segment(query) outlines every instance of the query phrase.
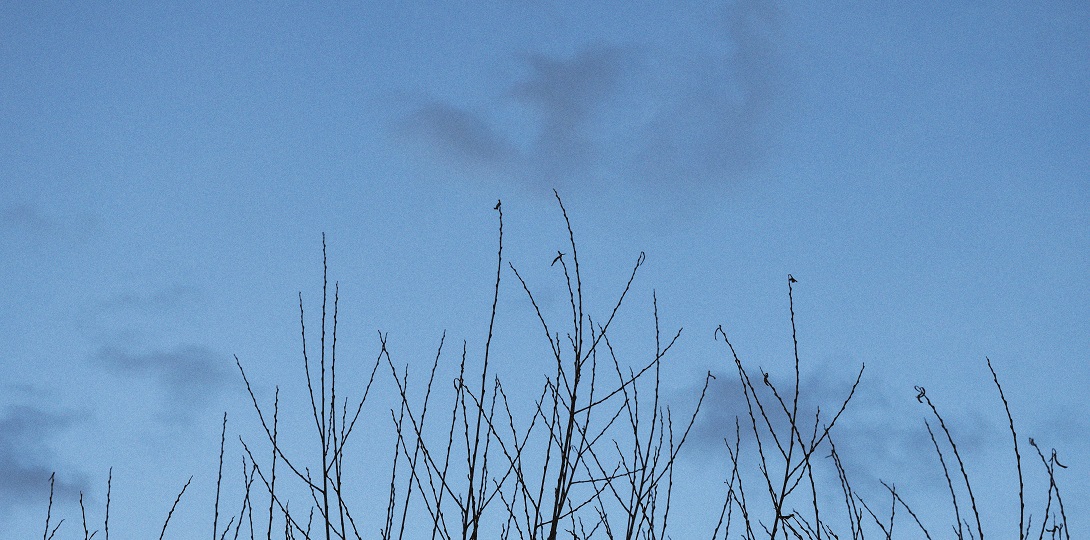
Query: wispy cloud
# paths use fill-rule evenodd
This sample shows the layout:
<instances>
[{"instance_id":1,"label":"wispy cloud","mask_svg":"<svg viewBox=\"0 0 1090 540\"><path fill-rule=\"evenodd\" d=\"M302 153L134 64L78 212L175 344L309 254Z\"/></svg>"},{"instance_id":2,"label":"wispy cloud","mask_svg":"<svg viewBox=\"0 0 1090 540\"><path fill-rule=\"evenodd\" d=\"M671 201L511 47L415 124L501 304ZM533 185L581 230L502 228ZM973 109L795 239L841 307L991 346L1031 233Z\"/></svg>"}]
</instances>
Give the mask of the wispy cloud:
<instances>
[{"instance_id":1,"label":"wispy cloud","mask_svg":"<svg viewBox=\"0 0 1090 540\"><path fill-rule=\"evenodd\" d=\"M8 257L5 262L15 268L21 268L30 275L48 268L54 268L60 262L67 261L73 254L83 251L96 244L101 239L95 234L97 227L95 215L84 208L75 211L34 202L12 202L2 201L0 205L0 250L18 253L20 257Z\"/></svg>"},{"instance_id":2,"label":"wispy cloud","mask_svg":"<svg viewBox=\"0 0 1090 540\"><path fill-rule=\"evenodd\" d=\"M530 53L519 60L526 73L520 79L501 81L503 101L493 103L492 110L505 110L530 120L526 129L517 134L502 132L496 117L447 102L435 101L422 106L411 113L401 122L399 131L423 143L445 160L459 166L500 166L514 178L537 183L564 182L574 175L582 172L605 155L603 151L608 145L601 135L601 115L618 94L620 85L630 74L634 57L628 49L611 46L588 46L568 58Z\"/></svg>"},{"instance_id":3,"label":"wispy cloud","mask_svg":"<svg viewBox=\"0 0 1090 540\"><path fill-rule=\"evenodd\" d=\"M948 445L926 406L920 405L917 414L905 414L906 407L895 407L891 399L911 401L908 411L916 404L910 391L898 392L895 398L886 387L865 377L831 433L843 464L853 482L862 485L879 486L878 480L911 481L925 486L942 485L942 472L936 461L934 448L923 421L929 419L944 452L948 452ZM709 388L709 396L694 427L692 440L699 459L727 460L724 439L734 444L736 418L740 427L742 452L752 458L756 451L751 417L736 372L718 378ZM852 380L826 375L828 370L818 370L812 377L804 375L800 387L799 415L805 440L811 436L816 411L820 405L822 422L819 429L827 425L848 395ZM963 455L982 452L1000 436L997 427L979 416L949 411L943 414ZM773 427L781 436L789 432L789 425L782 408L764 382L760 370L751 370L749 374ZM790 409L794 394L793 377L770 377ZM767 452L773 443L760 412L755 405L754 414ZM827 459L829 448L827 443L814 459L815 466L831 473L834 465Z\"/></svg>"},{"instance_id":4,"label":"wispy cloud","mask_svg":"<svg viewBox=\"0 0 1090 540\"><path fill-rule=\"evenodd\" d=\"M742 0L729 5L718 39L730 44L725 50L692 50L683 58L673 58L673 80L659 100L655 114L643 127L640 133L634 176L654 185L712 185L735 181L759 168L775 137L776 110L783 100L784 61L781 57L778 32L780 15L774 3L767 0Z\"/></svg>"},{"instance_id":5,"label":"wispy cloud","mask_svg":"<svg viewBox=\"0 0 1090 540\"><path fill-rule=\"evenodd\" d=\"M707 448L723 449L724 438L734 441L735 419L739 418L743 441L747 439L746 432L752 433L752 422L749 415L749 408L737 370L729 365L709 386L706 403L694 427L695 444ZM803 423L812 429L814 416L820 406L823 422L829 422L850 393L853 380L849 372L838 378L827 374L827 370L817 370L814 375L802 375L799 390L799 417L807 419ZM769 384L773 385L790 409L794 395L794 377L769 374L766 385L765 375L761 370L747 367L747 374L774 429L779 433L786 433L789 427L783 408L777 400ZM838 421L838 426L842 426L860 411L869 411L883 407L882 395L861 386L853 396L846 412ZM764 430L765 423L754 401L757 424Z\"/></svg>"},{"instance_id":6,"label":"wispy cloud","mask_svg":"<svg viewBox=\"0 0 1090 540\"><path fill-rule=\"evenodd\" d=\"M160 327L178 325L178 315L184 315L189 310L200 307L203 292L200 287L188 284L174 284L169 286L146 290L128 291L103 297L82 307L80 313L80 323L90 328L103 332L116 326L119 321L123 321L130 326L146 326L150 324Z\"/></svg>"},{"instance_id":7,"label":"wispy cloud","mask_svg":"<svg viewBox=\"0 0 1090 540\"><path fill-rule=\"evenodd\" d=\"M512 124L489 114L471 112L455 103L433 102L410 114L404 123L415 128L409 132L457 164L511 163L511 177L553 188L577 180L599 181L607 179L654 192L729 184L759 169L773 144L780 105L785 102L784 63L780 48L778 7L770 0L743 0L731 4L718 25L710 23L698 31L708 34L706 46L696 39L667 48L643 46L635 35L629 45L590 44L571 55L530 54L522 57L523 74L514 80L496 81L508 101L494 101L491 110L510 112L528 127L517 132L499 130L498 126Z\"/></svg>"},{"instance_id":8,"label":"wispy cloud","mask_svg":"<svg viewBox=\"0 0 1090 540\"><path fill-rule=\"evenodd\" d=\"M125 293L114 296L103 302L102 308L110 308L143 310L163 312L176 309L187 302L199 297L201 290L195 286L184 284L176 284L169 287L160 288L148 293Z\"/></svg>"},{"instance_id":9,"label":"wispy cloud","mask_svg":"<svg viewBox=\"0 0 1090 540\"><path fill-rule=\"evenodd\" d=\"M150 381L161 388L165 418L172 421L189 422L195 413L211 403L223 388L227 377L227 359L204 346L196 345L184 345L171 350L160 350L138 353L130 352L117 347L103 347L93 359L113 374Z\"/></svg>"},{"instance_id":10,"label":"wispy cloud","mask_svg":"<svg viewBox=\"0 0 1090 540\"><path fill-rule=\"evenodd\" d=\"M617 93L619 83L625 74L627 56L621 48L608 46L587 47L571 58L554 58L543 55L531 55L526 59L531 72L528 77L514 84L511 95L537 112L540 119L532 164L548 175L562 174L583 168L594 155L594 142L590 134L593 130L593 114Z\"/></svg>"},{"instance_id":11,"label":"wispy cloud","mask_svg":"<svg viewBox=\"0 0 1090 540\"><path fill-rule=\"evenodd\" d=\"M6 409L0 417L0 512L11 511L16 505L23 504L43 505L48 500L49 476L58 469L48 439L72 425L74 421L74 416L55 413L24 405L16 405ZM85 486L82 479L62 474L56 478L55 496L64 499L74 499Z\"/></svg>"},{"instance_id":12,"label":"wispy cloud","mask_svg":"<svg viewBox=\"0 0 1090 540\"><path fill-rule=\"evenodd\" d=\"M41 233L52 230L56 225L42 213L37 207L27 204L12 204L0 208L0 230L6 231L10 233L20 232Z\"/></svg>"},{"instance_id":13,"label":"wispy cloud","mask_svg":"<svg viewBox=\"0 0 1090 540\"><path fill-rule=\"evenodd\" d=\"M510 160L516 152L502 136L495 132L484 118L465 109L441 102L432 102L421 107L409 115L402 123L401 129L410 136L421 140L439 151L443 157L457 161L464 165L483 166L497 166Z\"/></svg>"}]
</instances>

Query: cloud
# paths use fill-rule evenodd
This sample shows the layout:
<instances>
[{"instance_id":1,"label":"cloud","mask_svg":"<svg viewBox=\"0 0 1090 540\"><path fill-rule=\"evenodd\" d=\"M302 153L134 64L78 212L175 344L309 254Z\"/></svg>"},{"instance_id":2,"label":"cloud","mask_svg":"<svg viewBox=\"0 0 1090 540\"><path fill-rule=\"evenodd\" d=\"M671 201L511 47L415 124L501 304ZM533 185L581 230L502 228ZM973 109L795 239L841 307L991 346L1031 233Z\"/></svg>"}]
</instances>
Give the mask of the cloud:
<instances>
[{"instance_id":1,"label":"cloud","mask_svg":"<svg viewBox=\"0 0 1090 540\"><path fill-rule=\"evenodd\" d=\"M621 48L608 46L586 48L570 58L562 59L548 57L544 55L532 55L526 59L531 72L526 79L515 84L510 92L513 97L533 108L541 117L535 151L537 165L544 168L546 173L565 172L585 166L593 155L590 133L594 113L616 95L620 83L627 70L628 57Z\"/></svg>"},{"instance_id":2,"label":"cloud","mask_svg":"<svg viewBox=\"0 0 1090 540\"><path fill-rule=\"evenodd\" d=\"M879 480L906 482L930 488L945 485L933 445L923 420L930 422L944 454L949 454L949 447L938 423L923 405L916 406L913 393L899 391L894 394L865 375L863 380L831 433L841 460L853 485L879 487ZM695 458L726 462L725 438L733 445L735 438L735 418L740 423L743 460L748 460L747 470L755 467L756 444L752 431L752 422L736 373L723 373L709 388L709 394L691 435ZM836 369L818 369L801 379L799 409L806 440L812 432L815 412L820 404L823 426L832 418L851 388L850 372L837 377L829 374ZM1001 438L1000 428L979 415L943 409L941 402L939 408L963 456L982 455ZM749 374L774 428L781 435L788 432L786 416L769 388L764 385L760 370L751 369ZM793 396L793 376L771 375L770 379L790 407ZM824 474L832 475L834 470L827 443L815 456L813 464ZM756 421L761 430L766 453L777 454L768 446L773 444L759 411L755 408ZM679 395L690 395L694 388L688 388Z\"/></svg>"},{"instance_id":3,"label":"cloud","mask_svg":"<svg viewBox=\"0 0 1090 540\"><path fill-rule=\"evenodd\" d=\"M226 370L227 360L207 347L196 345L186 345L167 351L160 350L143 353L132 353L116 347L103 347L95 357L95 361L116 375L148 380L154 383L162 390L164 412L168 420L188 422L194 412L208 405L224 386L227 375Z\"/></svg>"},{"instance_id":4,"label":"cloud","mask_svg":"<svg viewBox=\"0 0 1090 540\"><path fill-rule=\"evenodd\" d=\"M177 284L167 287L161 287L151 291L127 292L107 296L82 306L79 318L81 323L89 328L104 331L117 325L118 321L124 321L131 326L142 326L146 328L159 328L165 326L177 326L176 316L184 315L187 309L199 307L204 291L199 287L186 284Z\"/></svg>"},{"instance_id":5,"label":"cloud","mask_svg":"<svg viewBox=\"0 0 1090 540\"><path fill-rule=\"evenodd\" d=\"M17 504L45 505L48 500L49 478L56 468L53 451L47 443L48 438L69 427L75 422L74 416L53 413L25 405L7 407L0 419L0 512L8 512ZM64 499L75 499L80 491L86 488L83 479L58 475L55 486L55 496Z\"/></svg>"},{"instance_id":6,"label":"cloud","mask_svg":"<svg viewBox=\"0 0 1090 540\"><path fill-rule=\"evenodd\" d=\"M45 266L51 267L70 257L72 253L86 249L88 245L93 245L98 238L94 234L97 228L95 216L83 209L76 213L31 203L0 203L0 250L13 250L23 256L10 261L32 273Z\"/></svg>"},{"instance_id":7,"label":"cloud","mask_svg":"<svg viewBox=\"0 0 1090 540\"><path fill-rule=\"evenodd\" d=\"M200 289L191 285L177 284L170 287L161 288L150 294L126 293L115 295L103 303L103 308L111 308L141 310L152 312L163 312L175 309L184 304L198 297L201 293Z\"/></svg>"},{"instance_id":8,"label":"cloud","mask_svg":"<svg viewBox=\"0 0 1090 540\"><path fill-rule=\"evenodd\" d=\"M742 444L746 445L752 442L752 424L746 399L736 371L719 373L709 386L705 404L694 426L692 435L694 446L717 455L723 454L724 438L734 444L736 417L740 425ZM803 423L812 430L814 415L820 405L823 422L829 422L850 390L852 380L833 380L828 377L808 377L804 374L800 385L799 398L799 417L806 419ZM748 374L769 419L777 434L787 433L788 425L785 413L769 387L764 384L761 371L747 367ZM859 409L869 410L874 407L871 397L858 390L844 415L839 419L834 434L843 433L843 427ZM790 408L793 395L793 376L781 378L771 374L769 379ZM754 403L757 424L762 429L762 437L767 435L767 428ZM682 395L692 395L693 387L684 391Z\"/></svg>"},{"instance_id":9,"label":"cloud","mask_svg":"<svg viewBox=\"0 0 1090 540\"><path fill-rule=\"evenodd\" d=\"M414 110L399 123L397 133L419 141L441 158L457 166L470 167L488 166L498 168L525 182L547 183L551 186L585 170L601 156L604 145L599 132L601 125L599 115L618 94L620 85L630 71L633 57L630 51L613 46L591 46L570 57L557 57L541 54L529 54L519 61L527 71L521 79L503 82L502 100L491 102L490 110L505 111L517 118L528 117L529 126L518 133L506 133L497 128L498 118L474 112L460 105L434 100Z\"/></svg>"},{"instance_id":10,"label":"cloud","mask_svg":"<svg viewBox=\"0 0 1090 540\"><path fill-rule=\"evenodd\" d=\"M28 204L14 204L0 208L0 230L11 232L42 233L52 231L56 225L35 207Z\"/></svg>"},{"instance_id":11,"label":"cloud","mask_svg":"<svg viewBox=\"0 0 1090 540\"><path fill-rule=\"evenodd\" d=\"M740 0L729 5L721 18L692 29L694 37L657 43L643 42L644 36L632 36L627 44L587 44L569 56L540 53L517 56L522 75L495 82L497 98L484 98L487 112L473 112L459 103L436 100L420 107L405 118L402 131L456 166L502 165L504 176L535 188L614 184L623 190L636 188L656 194L727 185L744 180L762 166L774 145L778 122L787 99L779 31L781 15L775 3L768 0Z\"/></svg>"},{"instance_id":12,"label":"cloud","mask_svg":"<svg viewBox=\"0 0 1090 540\"><path fill-rule=\"evenodd\" d=\"M779 48L779 14L774 4L765 0L742 0L728 7L720 38L730 44L726 50L686 50L684 57L672 57L661 62L672 66L672 77L654 109L655 113L640 131L634 176L652 185L693 185L720 184L738 179L757 170L765 158L774 139L777 109L784 99L784 64Z\"/></svg>"},{"instance_id":13,"label":"cloud","mask_svg":"<svg viewBox=\"0 0 1090 540\"><path fill-rule=\"evenodd\" d=\"M569 127L583 120L588 112L613 93L621 76L624 55L620 47L602 46L585 49L568 59L556 59L541 55L531 55L526 60L532 72L527 79L515 85L511 94L539 108L547 118L547 124L553 124L559 127Z\"/></svg>"},{"instance_id":14,"label":"cloud","mask_svg":"<svg viewBox=\"0 0 1090 540\"><path fill-rule=\"evenodd\" d=\"M440 102L433 102L419 108L402 121L401 128L405 133L424 142L438 150L445 157L458 161L465 165L497 165L509 160L514 155L514 149L498 134L489 125L483 118L464 109Z\"/></svg>"}]
</instances>

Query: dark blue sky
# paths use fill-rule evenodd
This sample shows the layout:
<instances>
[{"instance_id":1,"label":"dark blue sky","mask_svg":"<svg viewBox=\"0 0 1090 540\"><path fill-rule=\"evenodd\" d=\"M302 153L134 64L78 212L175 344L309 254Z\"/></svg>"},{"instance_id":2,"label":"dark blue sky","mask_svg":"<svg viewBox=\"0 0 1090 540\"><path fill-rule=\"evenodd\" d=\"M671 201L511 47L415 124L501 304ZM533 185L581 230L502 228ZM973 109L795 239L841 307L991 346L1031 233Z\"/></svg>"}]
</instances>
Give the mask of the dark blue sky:
<instances>
[{"instance_id":1,"label":"dark blue sky","mask_svg":"<svg viewBox=\"0 0 1090 540\"><path fill-rule=\"evenodd\" d=\"M0 368L0 536L28 537L42 528L48 472L57 471L66 538L79 532L74 493L84 490L99 521L108 468L114 466L113 531L136 538L157 530L179 486L196 475L176 518L175 538L204 537L222 412L230 410L228 465L237 477L238 433L260 439L232 355L249 367L263 400L279 382L289 398L300 398L297 292L314 314L321 295L321 234L328 234L331 276L341 282L341 355L367 365L377 352L376 330L387 331L396 361L426 367L441 335L481 352L495 273L496 199L505 202L505 256L535 285L547 315L562 319L567 292L550 262L568 239L551 189L560 191L574 224L594 315L604 316L641 250L648 254L617 335L646 352L653 289L666 327L686 327L670 368L669 391L683 410L708 369L729 376L731 367L711 332L722 323L746 361L786 378L792 370L785 275L794 274L804 385L821 396L840 396L862 362L868 365L859 399L845 416L841 437L863 484L888 479L923 499L943 496L912 385L921 385L949 415L986 497L994 531L1011 531L1012 461L1004 415L984 359L996 366L1021 432L1060 452L1068 516L1090 515L1090 404L1090 322L1090 8L1083 2L786 3L744 0L733 2L586 2L244 3L6 3L0 9ZM503 372L533 396L548 369L533 312L512 273L504 272L496 346ZM717 442L738 411L734 386L718 385L681 471L725 470ZM388 401L369 404L375 442L388 433ZM711 531L695 518L679 521L675 537ZM1090 521L1076 516L1073 531L1090 532Z\"/></svg>"}]
</instances>

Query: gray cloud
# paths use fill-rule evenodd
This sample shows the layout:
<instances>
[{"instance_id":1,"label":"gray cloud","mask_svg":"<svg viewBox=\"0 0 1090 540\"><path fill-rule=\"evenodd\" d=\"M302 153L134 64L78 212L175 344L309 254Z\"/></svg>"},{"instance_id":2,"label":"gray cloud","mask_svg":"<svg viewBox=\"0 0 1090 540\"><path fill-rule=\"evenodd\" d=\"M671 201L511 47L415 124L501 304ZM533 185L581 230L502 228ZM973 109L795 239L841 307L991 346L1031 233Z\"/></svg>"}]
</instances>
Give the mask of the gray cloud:
<instances>
[{"instance_id":1,"label":"gray cloud","mask_svg":"<svg viewBox=\"0 0 1090 540\"><path fill-rule=\"evenodd\" d=\"M582 121L589 111L614 92L621 75L624 55L620 48L604 46L585 49L571 58L564 60L551 58L541 55L532 55L526 59L532 73L527 79L515 85L511 94L538 107L547 116L548 124L556 124L560 127L569 127Z\"/></svg>"},{"instance_id":2,"label":"gray cloud","mask_svg":"<svg viewBox=\"0 0 1090 540\"><path fill-rule=\"evenodd\" d=\"M617 93L619 84L627 69L627 55L619 47L590 47L567 59L557 59L539 55L532 55L526 60L531 71L528 78L514 85L510 94L534 109L541 117L535 149L534 164L548 174L563 173L584 167L594 155L591 135L593 114Z\"/></svg>"},{"instance_id":3,"label":"gray cloud","mask_svg":"<svg viewBox=\"0 0 1090 540\"><path fill-rule=\"evenodd\" d=\"M32 205L26 204L14 204L0 208L0 229L12 232L20 232L41 233L50 231L55 228L55 224Z\"/></svg>"},{"instance_id":4,"label":"gray cloud","mask_svg":"<svg viewBox=\"0 0 1090 540\"><path fill-rule=\"evenodd\" d=\"M157 385L163 392L164 412L168 420L188 422L194 413L211 403L211 399L222 390L226 380L228 360L207 347L196 345L186 345L167 351L154 351L143 353L132 353L116 347L103 347L95 357L95 361L117 375L149 380Z\"/></svg>"},{"instance_id":5,"label":"gray cloud","mask_svg":"<svg viewBox=\"0 0 1090 540\"><path fill-rule=\"evenodd\" d=\"M880 488L879 480L910 484L920 489L932 489L946 484L933 446L923 420L931 423L944 453L949 457L949 448L937 423L926 406L917 404L911 387L891 391L878 381L869 380L865 374L855 395L831 433L843 464L853 484L869 488ZM691 435L696 458L726 462L725 438L732 444L735 437L735 418L740 422L742 452L748 462L747 471L756 467L756 447L745 399L735 371L724 374L709 387L709 396ZM800 415L807 430L812 430L814 414L820 404L823 424L832 418L851 387L851 373L843 372L838 376L828 375L836 369L818 369L809 378L804 374L800 390ZM944 410L942 403L936 403L963 456L970 460L985 453L1002 438L1000 427L979 416L955 410ZM786 417L770 391L763 383L760 370L751 370L750 374L775 429L781 434L788 432ZM815 466L829 481L836 482L827 444L814 459ZM793 377L772 375L770 379L786 400L793 396ZM765 444L772 444L759 412L755 411ZM683 393L688 396L694 389L690 388Z\"/></svg>"},{"instance_id":6,"label":"gray cloud","mask_svg":"<svg viewBox=\"0 0 1090 540\"><path fill-rule=\"evenodd\" d=\"M701 451L718 453L723 449L724 439L733 440L735 431L735 418L748 420L745 398L736 377L729 373L719 373L709 385L706 400L695 423L691 437L692 444ZM683 396L691 395L696 388L689 388L682 393ZM743 433L746 425L742 425Z\"/></svg>"},{"instance_id":7,"label":"gray cloud","mask_svg":"<svg viewBox=\"0 0 1090 540\"><path fill-rule=\"evenodd\" d=\"M736 371L719 373L709 386L706 403L694 427L693 444L707 451L723 452L724 438L733 441L735 437L735 418L740 422L742 444L748 444L752 438L752 425L745 396ZM812 429L814 414L820 405L823 422L830 421L849 391L853 380L833 380L828 377L808 377L804 375L800 385L799 417L806 418L805 424ZM787 433L788 425L785 414L770 389L764 384L761 371L747 367L753 384L774 428L780 433ZM843 416L838 421L837 427L842 428L860 410L872 410L876 405L874 396L864 391L857 391ZM793 377L783 379L771 374L769 381L776 386L781 396L786 400L793 398ZM755 407L758 425L765 431L764 422ZM836 433L842 433L844 429L838 429ZM684 392L690 394L693 388Z\"/></svg>"},{"instance_id":8,"label":"gray cloud","mask_svg":"<svg viewBox=\"0 0 1090 540\"><path fill-rule=\"evenodd\" d=\"M161 288L149 294L128 293L120 294L110 298L102 304L103 308L133 309L155 311L167 311L172 310L198 297L201 291L194 286L181 284L177 284L170 287Z\"/></svg>"},{"instance_id":9,"label":"gray cloud","mask_svg":"<svg viewBox=\"0 0 1090 540\"><path fill-rule=\"evenodd\" d=\"M129 292L107 296L81 307L79 319L81 324L98 332L103 332L115 326L118 320L124 320L131 326L168 326L176 324L176 317L183 314L187 308L198 307L203 291L198 287L185 284L176 284L151 291Z\"/></svg>"},{"instance_id":10,"label":"gray cloud","mask_svg":"<svg viewBox=\"0 0 1090 540\"><path fill-rule=\"evenodd\" d=\"M35 246L43 242L69 247L75 246L88 239L97 226L94 214L86 212L57 214L39 205L26 202L0 205L0 238L12 239L30 246Z\"/></svg>"},{"instance_id":11,"label":"gray cloud","mask_svg":"<svg viewBox=\"0 0 1090 540\"><path fill-rule=\"evenodd\" d=\"M554 184L563 183L574 174L584 171L602 156L606 146L600 133L601 123L599 116L619 94L622 82L629 76L635 59L631 52L618 47L600 46L586 48L571 57L564 58L535 54L526 56L522 62L528 73L520 80L504 83L507 88L502 94L534 119L526 132L528 139L499 131L493 118L450 103L432 102L418 108L401 121L397 132L424 143L426 149L435 151L440 158L459 166L482 166L500 167L511 176L533 183ZM513 103L494 103L493 109L504 109Z\"/></svg>"},{"instance_id":12,"label":"gray cloud","mask_svg":"<svg viewBox=\"0 0 1090 540\"><path fill-rule=\"evenodd\" d=\"M727 51L691 51L686 58L671 59L677 66L676 80L661 98L656 115L646 123L640 133L634 176L652 184L720 184L754 171L763 160L774 137L775 111L785 97L781 82L785 77L778 45L779 15L774 3L764 0L741 0L728 7L723 37L731 45Z\"/></svg>"},{"instance_id":13,"label":"gray cloud","mask_svg":"<svg viewBox=\"0 0 1090 540\"><path fill-rule=\"evenodd\" d=\"M735 417L740 418L743 442L747 440L746 433L752 431L746 399L736 371L721 373L709 388L708 405L702 412L702 416L693 428L698 444L721 449L724 437L733 441L735 430ZM800 387L800 416L807 419L806 425L811 426L814 413L820 405L824 421L828 422L839 408L841 402L848 394L852 380L831 381L829 377L811 378L804 375ZM758 369L747 368L748 374L769 417L777 432L786 432L788 426L785 415L770 389L763 383L762 372ZM859 409L870 409L875 407L873 395L868 396L862 391L857 391L845 415L849 417L856 415ZM780 377L770 374L769 379L789 405L793 395L793 377ZM763 426L763 421L756 410L758 425ZM837 423L841 427L848 418L842 417Z\"/></svg>"},{"instance_id":14,"label":"gray cloud","mask_svg":"<svg viewBox=\"0 0 1090 540\"><path fill-rule=\"evenodd\" d=\"M401 129L407 134L419 139L440 151L444 157L469 165L498 165L511 159L516 151L482 118L467 110L443 103L433 102L418 109L409 115L402 123Z\"/></svg>"},{"instance_id":15,"label":"gray cloud","mask_svg":"<svg viewBox=\"0 0 1090 540\"><path fill-rule=\"evenodd\" d=\"M21 504L45 505L48 501L49 477L57 469L53 451L47 443L48 438L74 424L74 416L58 414L23 405L16 405L6 409L0 419L0 512L6 512ZM73 478L66 475L58 475L55 486L55 497L68 500L77 498L79 492L86 488L82 478Z\"/></svg>"},{"instance_id":16,"label":"gray cloud","mask_svg":"<svg viewBox=\"0 0 1090 540\"><path fill-rule=\"evenodd\" d=\"M433 102L416 110L403 121L404 131L456 165L503 164L506 175L536 187L565 187L573 182L614 182L660 194L686 188L717 186L741 180L759 169L773 144L785 94L785 70L779 44L779 11L771 0L742 0L731 4L719 22L697 29L707 40L679 41L666 48L640 45L590 45L567 57L532 53L521 58L524 74L517 79L499 82L505 97L493 102L488 110L509 111L513 105L530 124L507 132L492 114L472 112L456 103Z\"/></svg>"}]
</instances>

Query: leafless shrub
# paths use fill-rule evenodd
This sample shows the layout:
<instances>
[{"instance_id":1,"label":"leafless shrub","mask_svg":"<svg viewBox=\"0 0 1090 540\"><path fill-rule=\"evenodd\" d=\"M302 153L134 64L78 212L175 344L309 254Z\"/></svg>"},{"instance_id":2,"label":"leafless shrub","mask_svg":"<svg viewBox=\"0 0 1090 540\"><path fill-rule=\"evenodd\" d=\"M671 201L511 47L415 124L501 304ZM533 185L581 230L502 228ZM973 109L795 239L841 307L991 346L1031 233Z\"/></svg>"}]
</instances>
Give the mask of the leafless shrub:
<instances>
[{"instance_id":1,"label":"leafless shrub","mask_svg":"<svg viewBox=\"0 0 1090 540\"><path fill-rule=\"evenodd\" d=\"M378 350L360 397L349 400L338 384L337 329L340 284L334 282L331 313L325 238L318 352L308 347L307 320L300 292L299 309L303 373L314 437L309 453L285 447L280 435L280 387L263 406L239 358L234 359L265 437L258 443L239 438L243 453L241 505L221 529L220 509L227 426L224 413L212 519L212 540L259 535L288 539L362 539L374 522L381 540L425 537L446 540L487 538L537 540L609 538L653 540L669 538L675 466L714 378L709 372L691 410L677 423L661 392L663 365L683 330L661 334L657 296L652 293L654 348L643 361L631 361L617 346L609 331L632 289L646 255L640 253L625 284L600 320L585 305L578 244L560 195L556 196L567 232L566 251L558 251L551 264L563 277L570 312L560 322L547 319L529 283L503 255L503 205L497 202L498 228L496 271L488 329L481 358L472 358L464 341L447 405L435 405L446 386L434 384L445 356L446 332L442 335L423 385L410 378L409 365L395 365L385 333L378 333ZM890 498L866 501L855 489L834 442L834 429L862 382L864 366L826 414L819 405L811 417L803 408L794 291L797 279L786 276L792 334L794 377L785 383L745 365L722 326L714 329L714 340L722 339L746 405L744 416L735 420L734 437L724 434L727 465L726 491L719 515L707 522L713 539L740 538L852 539L933 536L895 484L880 482ZM506 387L490 365L501 286L507 274L516 278L548 344L549 372L535 396L529 417L517 415ZM361 418L385 419L384 415L361 415L381 364L388 368L395 401L388 414L394 428L388 473L386 510L354 514L347 491L362 480L346 476L345 450ZM949 493L955 537L983 540L985 532L970 478L950 427L923 388L917 387L917 400L926 405L942 436L925 420ZM987 363L1007 415L1018 476L1019 538L1071 538L1055 470L1067 467L1028 438L1049 478L1042 517L1035 529L1027 504L1020 439L1003 389L989 359ZM63 521L53 524L53 476L42 540L53 540ZM285 489L297 494L300 487L309 499L302 512L292 510ZM833 486L815 479L815 468L829 464L837 479ZM187 480L164 519L161 539L189 484ZM107 485L104 537L109 540L111 473ZM85 540L98 533L89 530L81 493L80 506ZM743 455L742 436L755 442L756 455ZM908 529L896 525L908 515ZM440 415L441 429L431 427Z\"/></svg>"}]
</instances>

